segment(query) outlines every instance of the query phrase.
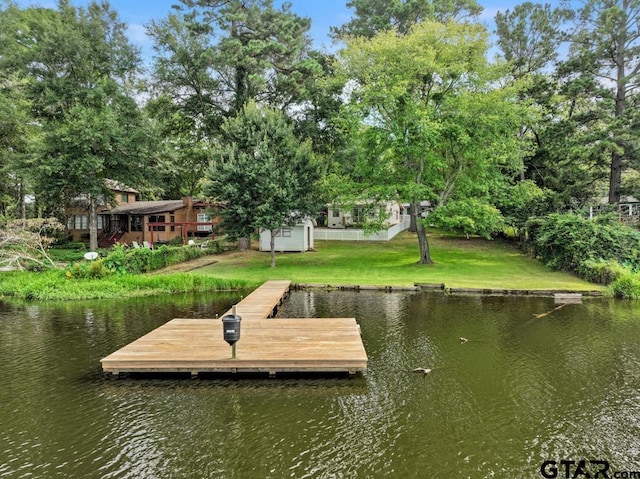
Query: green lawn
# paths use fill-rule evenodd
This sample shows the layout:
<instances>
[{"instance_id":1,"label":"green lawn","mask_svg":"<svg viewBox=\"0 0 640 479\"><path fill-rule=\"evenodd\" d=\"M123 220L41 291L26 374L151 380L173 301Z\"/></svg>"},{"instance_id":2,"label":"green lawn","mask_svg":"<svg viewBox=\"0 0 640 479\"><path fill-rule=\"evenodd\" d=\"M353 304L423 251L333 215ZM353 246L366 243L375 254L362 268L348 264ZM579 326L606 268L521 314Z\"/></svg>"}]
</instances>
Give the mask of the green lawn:
<instances>
[{"instance_id":1,"label":"green lawn","mask_svg":"<svg viewBox=\"0 0 640 479\"><path fill-rule=\"evenodd\" d=\"M431 235L430 241L434 266L417 265L418 246L415 234L403 233L389 242L361 242L315 241L316 252L277 254L277 268L270 268L270 253L254 251L221 254L219 263L196 270L197 273L210 274L220 278L230 278L261 282L272 279L289 279L296 283L314 283L336 285L412 286L416 283L443 283L448 287L493 288L508 289L546 289L597 290L605 288L584 281L572 275L553 271L517 250L512 244L500 240L490 241L478 238L466 239L454 236L441 234Z\"/></svg>"}]
</instances>

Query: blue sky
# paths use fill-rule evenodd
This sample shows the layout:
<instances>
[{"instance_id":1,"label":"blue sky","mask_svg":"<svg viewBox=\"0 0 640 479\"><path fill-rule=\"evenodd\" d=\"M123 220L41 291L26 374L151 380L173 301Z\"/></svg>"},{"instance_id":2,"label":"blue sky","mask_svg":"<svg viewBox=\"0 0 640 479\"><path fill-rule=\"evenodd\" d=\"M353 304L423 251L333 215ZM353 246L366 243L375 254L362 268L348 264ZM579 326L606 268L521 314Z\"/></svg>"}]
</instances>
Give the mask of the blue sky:
<instances>
[{"instance_id":1,"label":"blue sky","mask_svg":"<svg viewBox=\"0 0 640 479\"><path fill-rule=\"evenodd\" d=\"M311 18L312 22L310 34L313 39L315 47L320 49L331 48L331 41L328 35L331 26L339 26L347 22L351 16L351 10L346 7L347 0L289 0L292 5L292 10L299 15ZM148 58L151 54L151 40L145 35L145 26L150 20L164 18L171 10L171 5L179 2L179 0L110 0L111 6L119 13L121 20L128 24L129 34L132 41L143 49L143 56ZM480 20L493 30L493 17L499 11L508 9L521 2L510 2L506 0L478 0L485 9ZM46 7L55 8L57 4L56 0L13 0L20 6L38 5ZM72 0L73 4L80 6L88 4L90 0ZM282 0L275 0L276 5Z\"/></svg>"}]
</instances>

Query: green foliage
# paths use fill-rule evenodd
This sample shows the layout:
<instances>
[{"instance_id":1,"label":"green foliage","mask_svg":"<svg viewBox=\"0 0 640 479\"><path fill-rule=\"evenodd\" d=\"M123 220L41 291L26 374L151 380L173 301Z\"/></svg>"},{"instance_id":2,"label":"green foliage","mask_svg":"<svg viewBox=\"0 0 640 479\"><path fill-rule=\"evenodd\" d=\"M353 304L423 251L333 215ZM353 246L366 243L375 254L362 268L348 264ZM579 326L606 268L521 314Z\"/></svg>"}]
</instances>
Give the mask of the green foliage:
<instances>
[{"instance_id":1,"label":"green foliage","mask_svg":"<svg viewBox=\"0 0 640 479\"><path fill-rule=\"evenodd\" d=\"M148 160L157 156L151 153L155 144L153 130L136 103L135 77L139 72L139 55L126 36L126 27L107 3L89 2L86 7L76 7L67 0L59 0L56 9L33 7L22 9L10 8L11 16L0 15L2 36L1 67L24 80L23 93L28 103L26 124L37 125L37 137L21 160L18 171L28 179L36 194L40 208L59 214L60 208L82 195L93 207L98 199L111 197L104 179L109 178L140 182L149 167ZM89 215L90 249L97 250L97 226L94 215Z\"/></svg>"},{"instance_id":2,"label":"green foliage","mask_svg":"<svg viewBox=\"0 0 640 479\"><path fill-rule=\"evenodd\" d=\"M65 277L68 279L103 278L114 274L114 270L111 268L111 264L103 259L97 259L93 261L83 261L72 264L65 269Z\"/></svg>"},{"instance_id":3,"label":"green foliage","mask_svg":"<svg viewBox=\"0 0 640 479\"><path fill-rule=\"evenodd\" d=\"M226 205L222 212L225 232L232 239L248 237L256 230L268 230L275 232L284 225L290 225L302 218L316 212L318 206L315 193L315 184L319 177L319 170L308 142L302 143L295 137L292 127L280 111L272 109L261 109L254 103L249 103L239 116L226 121L223 128L228 143L223 147L218 160L214 161L208 173L209 182L205 188L205 193L214 200L223 201Z\"/></svg>"},{"instance_id":4,"label":"green foliage","mask_svg":"<svg viewBox=\"0 0 640 479\"><path fill-rule=\"evenodd\" d=\"M581 263L577 272L579 276L588 281L593 283L605 285L610 285L623 276L630 273L629 269L621 265L616 260L592 259L588 259Z\"/></svg>"},{"instance_id":5,"label":"green foliage","mask_svg":"<svg viewBox=\"0 0 640 479\"><path fill-rule=\"evenodd\" d=\"M303 105L313 101L310 116L318 112L318 77L324 75L318 56L311 54L309 36L310 20L299 16L291 11L291 5L286 2L275 7L272 0L237 0L221 1L187 0L163 20L150 22L148 34L154 39L156 52L154 78L159 96L151 101L150 110L158 120L167 140L171 172L165 176L172 190L196 191L211 159L209 150L213 138L220 138L223 120L238 115L250 100L288 112L290 105ZM306 107L296 108L296 116L307 116Z\"/></svg>"},{"instance_id":6,"label":"green foliage","mask_svg":"<svg viewBox=\"0 0 640 479\"><path fill-rule=\"evenodd\" d=\"M372 37L383 31L393 30L400 34L407 34L414 25L426 20L434 20L445 22L452 20L478 16L482 11L482 6L474 0L433 1L429 0L411 1L365 0L348 0L347 7L355 9L353 18L346 24L338 28L332 27L331 31L335 37L357 36Z\"/></svg>"},{"instance_id":7,"label":"green foliage","mask_svg":"<svg viewBox=\"0 0 640 479\"><path fill-rule=\"evenodd\" d=\"M593 260L616 261L620 264L633 270L640 269L640 232L616 222L612 223L608 218L601 221L587 219L578 215L571 214L552 214L542 218L533 218L527 223L527 227L534 254L546 264L555 269L577 273L581 270L582 263L586 260Z\"/></svg>"},{"instance_id":8,"label":"green foliage","mask_svg":"<svg viewBox=\"0 0 640 479\"><path fill-rule=\"evenodd\" d=\"M505 223L500 211L496 208L474 198L467 199L469 200L455 201L451 202L437 208L427 217L426 221L444 229L461 232L469 238L470 235L479 235L490 240L492 235L501 232L504 228Z\"/></svg>"},{"instance_id":9,"label":"green foliage","mask_svg":"<svg viewBox=\"0 0 640 479\"><path fill-rule=\"evenodd\" d=\"M497 44L501 49L506 60L510 63L514 76L521 77L528 74L541 72L545 67L556 60L563 38L560 32L560 26L571 17L571 10L560 8L552 9L549 3L545 5L529 2L516 5L512 10L497 13L495 19L498 38Z\"/></svg>"},{"instance_id":10,"label":"green foliage","mask_svg":"<svg viewBox=\"0 0 640 479\"><path fill-rule=\"evenodd\" d=\"M199 248L184 246L173 247L164 245L154 249L143 248L127 249L119 245L114 245L109 254L104 258L95 260L91 262L85 260L71 265L64 271L67 279L102 278L114 275L140 274L155 271L176 264L210 254L209 250Z\"/></svg>"},{"instance_id":11,"label":"green foliage","mask_svg":"<svg viewBox=\"0 0 640 479\"><path fill-rule=\"evenodd\" d=\"M494 87L503 74L501 68L487 63L487 30L480 25L453 21L445 23L425 21L413 26L408 34L401 36L392 31L380 33L369 39L360 37L347 39L347 48L340 52L344 75L353 81L354 87L345 111L359 119L361 127L352 142L358 146L356 161L347 172L364 192L385 187L389 199L398 197L401 201L412 203L417 213L420 201L430 201L434 206L475 198L488 204L493 190L505 181L505 172L512 174L520 163L515 132L523 111L515 100L515 89ZM431 263L426 233L419 223L417 229L420 248L420 264Z\"/></svg>"},{"instance_id":12,"label":"green foliage","mask_svg":"<svg viewBox=\"0 0 640 479\"><path fill-rule=\"evenodd\" d=\"M571 34L572 46L569 57L560 70L567 84L567 90L572 105L582 105L580 131L593 131L592 140L588 145L589 153L608 163L609 203L616 203L620 201L623 172L637 160L640 149L637 132L638 119L638 109L633 106L637 101L640 84L640 11L637 1L597 0L585 0L576 14L577 22Z\"/></svg>"},{"instance_id":13,"label":"green foliage","mask_svg":"<svg viewBox=\"0 0 640 479\"><path fill-rule=\"evenodd\" d=\"M182 236L178 236L170 240L165 244L168 246L182 246L185 244L183 239Z\"/></svg>"},{"instance_id":14,"label":"green foliage","mask_svg":"<svg viewBox=\"0 0 640 479\"><path fill-rule=\"evenodd\" d=\"M616 298L638 300L640 299L640 273L627 273L618 278L612 283L610 288L613 296Z\"/></svg>"},{"instance_id":15,"label":"green foliage","mask_svg":"<svg viewBox=\"0 0 640 479\"><path fill-rule=\"evenodd\" d=\"M519 231L523 230L529 218L536 216L542 216L549 211L549 192L539 187L531 180L518 181L514 186L508 186L499 193L496 199L497 206L503 215L505 220L505 224L515 228Z\"/></svg>"}]
</instances>

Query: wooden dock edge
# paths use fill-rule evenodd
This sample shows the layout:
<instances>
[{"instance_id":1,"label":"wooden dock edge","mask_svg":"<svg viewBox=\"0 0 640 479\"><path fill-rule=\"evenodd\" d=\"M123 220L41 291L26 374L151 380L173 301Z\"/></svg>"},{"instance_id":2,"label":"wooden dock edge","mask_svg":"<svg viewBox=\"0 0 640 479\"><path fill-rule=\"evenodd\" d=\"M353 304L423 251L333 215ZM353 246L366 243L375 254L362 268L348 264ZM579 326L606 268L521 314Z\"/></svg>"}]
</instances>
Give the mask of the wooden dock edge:
<instances>
[{"instance_id":1,"label":"wooden dock edge","mask_svg":"<svg viewBox=\"0 0 640 479\"><path fill-rule=\"evenodd\" d=\"M352 376L367 371L368 358L362 340L360 327L355 318L273 318L289 294L291 281L269 281L252 292L235 306L236 314L242 317L244 335L238 343L244 355L232 359L228 353L229 347L223 338L223 321L212 319L175 318L107 356L101 360L102 370L107 377L134 374L176 373L192 375L240 373L267 374L271 377L281 374L292 373L345 374ZM233 308L225 314L233 314Z\"/></svg>"}]
</instances>

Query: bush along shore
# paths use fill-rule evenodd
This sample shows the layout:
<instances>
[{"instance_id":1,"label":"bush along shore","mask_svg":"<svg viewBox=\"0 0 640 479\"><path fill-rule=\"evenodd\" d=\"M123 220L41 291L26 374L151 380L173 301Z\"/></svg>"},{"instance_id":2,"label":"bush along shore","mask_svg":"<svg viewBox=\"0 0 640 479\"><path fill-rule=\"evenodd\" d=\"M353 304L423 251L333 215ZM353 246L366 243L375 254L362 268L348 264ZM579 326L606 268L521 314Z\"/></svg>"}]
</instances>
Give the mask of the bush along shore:
<instances>
[{"instance_id":1,"label":"bush along shore","mask_svg":"<svg viewBox=\"0 0 640 479\"><path fill-rule=\"evenodd\" d=\"M491 241L480 238L468 239L442 232L433 232L431 236L432 249L436 264L431 266L416 265L415 235L405 232L389 242L316 242L317 250L305 253L281 253L276 268L269 268L269 255L255 250L225 252L210 260L206 257L225 248L204 249L185 246L165 246L155 249L127 249L117 245L104 257L92 261L82 260L70 263L66 268L34 273L9 272L0 276L0 296L33 300L55 300L113 298L194 291L247 290L271 279L289 279L296 286L357 290L374 289L390 291L430 289L450 294L512 295L547 295L576 292L588 297L603 294L619 298L640 299L640 276L637 271L640 264L640 233L603 222L590 222L574 215L561 215L530 226L529 245L531 256L519 251L514 244L498 239Z\"/></svg>"},{"instance_id":2,"label":"bush along shore","mask_svg":"<svg viewBox=\"0 0 640 479\"><path fill-rule=\"evenodd\" d=\"M0 296L35 301L91 299L105 299L191 292L243 290L255 287L257 283L240 279L229 278L223 279L208 275L194 275L186 273L178 273L163 275L153 275L143 274L211 254L215 251L191 247L177 247L163 246L154 250L143 248L130 250L117 245L112 248L107 256L92 261L82 260L69 264L66 268L35 272L22 272L18 271L4 272L0 277Z\"/></svg>"},{"instance_id":3,"label":"bush along shore","mask_svg":"<svg viewBox=\"0 0 640 479\"><path fill-rule=\"evenodd\" d=\"M528 221L527 228L530 240L529 244L532 255L554 270L571 272L590 282L607 286L613 298L640 300L640 232L619 222L615 216L600 216L591 220L579 215L578 214L552 214L542 218L535 218Z\"/></svg>"}]
</instances>

